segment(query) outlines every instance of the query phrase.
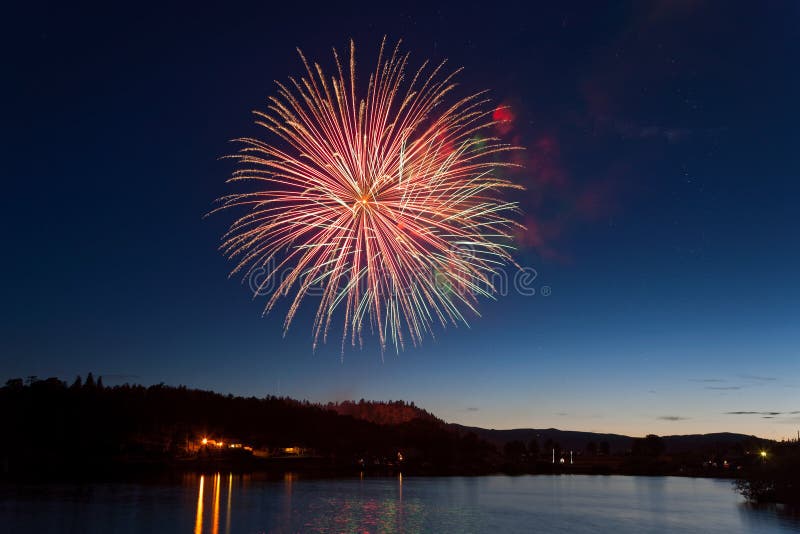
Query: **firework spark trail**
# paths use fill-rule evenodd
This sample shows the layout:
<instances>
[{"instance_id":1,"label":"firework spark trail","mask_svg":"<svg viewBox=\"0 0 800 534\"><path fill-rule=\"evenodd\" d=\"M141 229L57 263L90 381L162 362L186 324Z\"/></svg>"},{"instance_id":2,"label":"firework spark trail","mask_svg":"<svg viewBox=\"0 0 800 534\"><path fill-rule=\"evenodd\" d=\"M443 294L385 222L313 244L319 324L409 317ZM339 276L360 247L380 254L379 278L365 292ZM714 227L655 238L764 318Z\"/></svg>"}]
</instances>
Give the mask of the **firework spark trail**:
<instances>
[{"instance_id":1,"label":"firework spark trail","mask_svg":"<svg viewBox=\"0 0 800 534\"><path fill-rule=\"evenodd\" d=\"M314 346L327 338L336 309L344 309L343 341L362 342L362 328L367 321L385 348L388 337L398 351L409 340L416 346L437 322L443 325L467 322L460 310L466 308L477 314L477 297L493 295L492 276L503 264L512 263L510 238L513 228L520 226L507 216L518 209L515 203L501 200L499 191L521 187L496 175L497 168L514 166L497 159L501 153L518 148L481 135L496 123L483 91L444 106L458 71L442 76L444 62L430 70L426 61L402 89L409 54L400 54L399 43L387 57L384 38L375 71L370 74L366 98L357 101L355 51L351 40L348 78L335 48L336 75L327 80L319 64L310 64L298 48L307 75L279 86L265 112L256 111L257 123L283 141L283 148L255 138L239 139L243 146L235 157L240 165L228 182L253 181L260 185L256 191L227 195L215 211L233 207L247 207L248 213L235 220L223 238L222 251L238 263L231 274L252 272L256 269L270 268L260 287L274 287L263 312L268 313L282 296L294 294L283 326L287 330L303 300L315 286L323 289L314 324Z\"/></svg>"}]
</instances>

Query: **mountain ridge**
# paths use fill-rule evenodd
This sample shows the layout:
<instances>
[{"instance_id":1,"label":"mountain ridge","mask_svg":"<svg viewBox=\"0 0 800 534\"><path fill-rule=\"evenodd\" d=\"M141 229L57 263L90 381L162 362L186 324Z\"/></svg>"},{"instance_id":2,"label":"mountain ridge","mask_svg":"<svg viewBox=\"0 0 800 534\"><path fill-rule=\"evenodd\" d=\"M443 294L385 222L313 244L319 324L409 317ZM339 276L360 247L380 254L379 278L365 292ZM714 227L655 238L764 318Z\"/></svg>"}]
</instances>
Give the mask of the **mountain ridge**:
<instances>
[{"instance_id":1,"label":"mountain ridge","mask_svg":"<svg viewBox=\"0 0 800 534\"><path fill-rule=\"evenodd\" d=\"M433 413L418 406L413 402L399 400L379 401L362 399L358 401L350 400L320 404L321 407L334 411L340 415L346 415L378 424L403 424L418 418L426 421L438 423L449 429L462 433L472 433L489 442L502 448L506 443L513 441L521 441L527 444L535 438L543 448L548 439L562 448L583 451L591 443L598 447L604 442L608 443L610 454L628 451L634 440L643 436L634 436L609 432L596 432L550 428L523 428L501 429L479 427L445 422ZM718 446L727 447L750 441L765 441L765 438L734 432L716 432L700 434L676 434L661 436L669 453L677 453L699 448L706 448Z\"/></svg>"},{"instance_id":2,"label":"mountain ridge","mask_svg":"<svg viewBox=\"0 0 800 534\"><path fill-rule=\"evenodd\" d=\"M451 423L447 426L461 432L471 432L491 443L501 446L512 441L522 441L526 444L535 438L542 447L548 439L559 445L563 449L584 450L592 442L599 447L602 442L607 442L611 453L623 452L629 449L633 440L639 437L613 433L605 433L558 429L554 428L541 429L531 428L501 429L488 429ZM702 434L680 434L661 436L664 441L668 453L682 452L695 448L702 448L720 445L725 446L731 446L744 441L756 440L763 441L766 439L751 435L729 432L717 432Z\"/></svg>"}]
</instances>

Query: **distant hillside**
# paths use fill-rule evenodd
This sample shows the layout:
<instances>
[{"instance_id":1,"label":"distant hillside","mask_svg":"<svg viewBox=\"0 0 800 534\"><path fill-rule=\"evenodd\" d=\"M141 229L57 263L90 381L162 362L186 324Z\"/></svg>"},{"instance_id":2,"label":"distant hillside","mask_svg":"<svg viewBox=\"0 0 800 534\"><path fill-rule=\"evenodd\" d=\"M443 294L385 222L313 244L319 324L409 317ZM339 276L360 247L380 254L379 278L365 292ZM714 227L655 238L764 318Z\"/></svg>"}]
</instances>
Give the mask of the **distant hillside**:
<instances>
[{"instance_id":1,"label":"distant hillside","mask_svg":"<svg viewBox=\"0 0 800 534\"><path fill-rule=\"evenodd\" d=\"M380 425L396 425L408 422L416 419L443 424L445 423L425 410L415 406L413 402L407 403L403 401L390 401L386 402L376 401L366 401L362 398L359 402L347 401L335 403L331 402L324 406L326 409L334 411L340 415L346 415Z\"/></svg>"},{"instance_id":2,"label":"distant hillside","mask_svg":"<svg viewBox=\"0 0 800 534\"><path fill-rule=\"evenodd\" d=\"M521 441L526 444L535 438L543 448L548 440L564 449L571 449L582 452L591 442L600 447L602 443L607 443L611 454L623 453L630 450L634 437L625 435L561 430L552 428L546 429L516 429L502 430L488 429L451 424L450 427L461 432L471 432L490 443L500 446L512 441ZM718 447L729 447L745 442L764 440L755 436L733 433L714 433L706 434L662 436L668 453L679 453L691 450L699 450Z\"/></svg>"},{"instance_id":3,"label":"distant hillside","mask_svg":"<svg viewBox=\"0 0 800 534\"><path fill-rule=\"evenodd\" d=\"M43 380L14 378L0 388L0 410L5 434L14 438L0 440L0 477L50 473L109 472L113 469L147 465L159 469L190 467L209 461L231 461L251 469L270 468L269 458L289 454L307 457L306 464L333 470L393 470L401 460L405 473L453 473L470 474L491 472L495 453L492 446L471 436L462 436L425 411L403 402L343 403L328 406L272 396L247 398L182 387L126 385L107 387L90 373L85 379L79 377L70 385L55 377Z\"/></svg>"},{"instance_id":4,"label":"distant hillside","mask_svg":"<svg viewBox=\"0 0 800 534\"><path fill-rule=\"evenodd\" d=\"M497 446L501 451L505 444L514 441L520 441L527 444L536 439L542 449L546 448L548 441L564 450L585 451L590 444L601 451L607 443L607 454L623 454L630 450L635 437L619 434L561 430L553 428L545 429L519 429L499 430L465 426L457 424L447 424L436 416L414 404L401 401L361 401L345 401L321 406L337 413L380 425L398 425L418 419L440 425L462 434L474 433L480 438ZM754 436L735 433L701 434L662 436L667 452L671 454L710 449L728 448L750 442L761 442L765 440Z\"/></svg>"},{"instance_id":5,"label":"distant hillside","mask_svg":"<svg viewBox=\"0 0 800 534\"><path fill-rule=\"evenodd\" d=\"M667 452L674 453L692 450L701 450L716 446L732 446L741 443L772 441L751 435L747 435L735 433L729 433L718 433L686 435L676 435L666 436L663 438L666 444Z\"/></svg>"},{"instance_id":6,"label":"distant hillside","mask_svg":"<svg viewBox=\"0 0 800 534\"><path fill-rule=\"evenodd\" d=\"M729 465L754 465L752 452L766 440L733 433L642 438L611 434L543 429L492 430L445 423L427 411L404 401L375 402L362 400L323 404L271 396L247 398L182 387L126 385L108 387L90 374L84 379L78 376L71 385L59 379L10 379L0 390L0 410L5 434L14 439L0 440L0 477L25 477L32 474L106 472L112 469L189 469L209 467L220 460L247 469L282 469L275 459L288 455L303 456L306 468L353 472L368 470L384 471L402 468L405 474L447 474L585 472L592 473L725 475ZM577 451L575 464L555 465L550 461L549 448ZM709 456L727 461L716 472L708 467Z\"/></svg>"}]
</instances>

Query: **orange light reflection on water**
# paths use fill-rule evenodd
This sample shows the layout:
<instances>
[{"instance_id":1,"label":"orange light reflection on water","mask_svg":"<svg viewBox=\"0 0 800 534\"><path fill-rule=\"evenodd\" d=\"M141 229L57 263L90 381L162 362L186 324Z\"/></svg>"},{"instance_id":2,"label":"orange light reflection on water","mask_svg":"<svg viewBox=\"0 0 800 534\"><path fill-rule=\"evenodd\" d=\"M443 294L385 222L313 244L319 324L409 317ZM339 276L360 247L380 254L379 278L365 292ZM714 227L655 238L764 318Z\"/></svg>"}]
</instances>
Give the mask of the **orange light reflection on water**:
<instances>
[{"instance_id":1,"label":"orange light reflection on water","mask_svg":"<svg viewBox=\"0 0 800 534\"><path fill-rule=\"evenodd\" d=\"M227 501L226 516L226 522L225 533L228 534L230 533L231 519L232 490L232 473L229 474L228 489Z\"/></svg>"},{"instance_id":2,"label":"orange light reflection on water","mask_svg":"<svg viewBox=\"0 0 800 534\"><path fill-rule=\"evenodd\" d=\"M213 481L211 499L211 520L204 525L205 475L201 475L199 479L199 483L195 519L194 534L203 534L205 525L206 529L205 532L210 532L213 534L219 534L221 521L220 504L222 491L222 482L221 473L216 473L213 477ZM233 476L231 472L228 477L226 507L224 512L225 518L225 534L229 534L231 529L232 507L232 490Z\"/></svg>"},{"instance_id":3,"label":"orange light reflection on water","mask_svg":"<svg viewBox=\"0 0 800 534\"><path fill-rule=\"evenodd\" d=\"M199 483L199 488L196 514L194 534L202 534L203 510L203 499L204 481L204 477L205 476L201 475Z\"/></svg>"},{"instance_id":4,"label":"orange light reflection on water","mask_svg":"<svg viewBox=\"0 0 800 534\"><path fill-rule=\"evenodd\" d=\"M359 474L359 486L366 492L361 499L345 495L333 495L324 499L322 505L327 508L326 512L302 518L302 528L308 530L346 532L417 531L421 526L420 522L422 505L412 499L410 503L404 493L405 482L402 472L396 475L396 493L379 497L369 495L368 479L363 472ZM205 474L193 479L194 483L198 482L194 534L218 534L222 531L226 534L232 532L233 496L233 473L228 473L227 490L223 489L221 472L213 476L210 497L205 489ZM299 506L295 500L296 484L299 480L296 473L288 472L283 475L283 489L281 497L281 512L272 518L274 529L280 531L297 531L299 516L303 514L306 503L300 498L300 510L294 507ZM246 493L250 482L250 475L237 475L237 491ZM224 509L220 505L223 491L227 491ZM205 503L205 498L210 498L211 503ZM220 528L224 516L224 529ZM210 517L203 517L207 512Z\"/></svg>"},{"instance_id":5,"label":"orange light reflection on water","mask_svg":"<svg viewBox=\"0 0 800 534\"><path fill-rule=\"evenodd\" d=\"M217 473L214 478L214 490L213 497L214 505L213 509L212 528L212 534L218 534L219 530L219 511L220 489L220 483L221 475Z\"/></svg>"}]
</instances>

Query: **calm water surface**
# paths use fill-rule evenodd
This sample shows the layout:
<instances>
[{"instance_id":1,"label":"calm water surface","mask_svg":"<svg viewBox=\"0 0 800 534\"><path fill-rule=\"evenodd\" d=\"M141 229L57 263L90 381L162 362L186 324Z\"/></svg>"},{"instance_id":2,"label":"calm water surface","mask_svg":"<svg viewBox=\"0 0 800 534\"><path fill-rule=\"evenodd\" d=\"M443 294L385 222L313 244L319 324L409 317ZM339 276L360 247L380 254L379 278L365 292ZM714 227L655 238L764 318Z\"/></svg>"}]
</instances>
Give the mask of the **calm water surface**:
<instances>
[{"instance_id":1,"label":"calm water surface","mask_svg":"<svg viewBox=\"0 0 800 534\"><path fill-rule=\"evenodd\" d=\"M544 532L579 533L588 532L639 533L696 532L729 534L739 532L768 533L800 532L800 516L782 507L752 507L744 503L727 480L654 477L595 476L504 476L436 478L414 477L347 479L304 479L287 473L282 479L264 479L246 475L189 475L172 483L128 484L43 485L0 488L0 532L47 532L92 533L132 532L237 533L288 532L493 532Z\"/></svg>"}]
</instances>

